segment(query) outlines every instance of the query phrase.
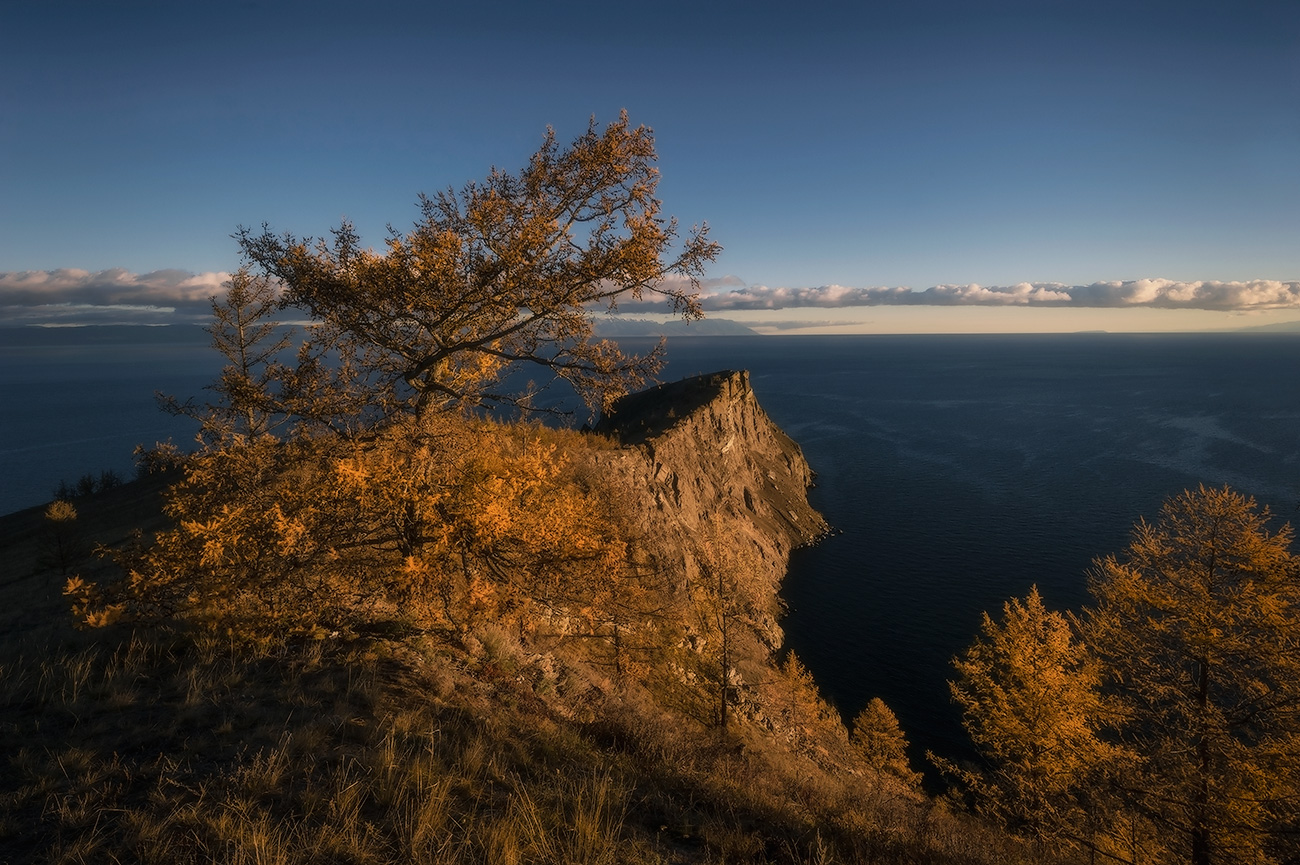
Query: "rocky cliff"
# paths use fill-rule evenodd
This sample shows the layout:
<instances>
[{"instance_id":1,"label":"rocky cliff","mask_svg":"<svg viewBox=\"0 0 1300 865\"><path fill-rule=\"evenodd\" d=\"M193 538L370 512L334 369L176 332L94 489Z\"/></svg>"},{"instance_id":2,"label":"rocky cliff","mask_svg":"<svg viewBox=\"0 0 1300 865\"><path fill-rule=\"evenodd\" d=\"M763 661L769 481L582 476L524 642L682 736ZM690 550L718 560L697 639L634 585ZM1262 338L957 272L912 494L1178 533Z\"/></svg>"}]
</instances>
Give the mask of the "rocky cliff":
<instances>
[{"instance_id":1,"label":"rocky cliff","mask_svg":"<svg viewBox=\"0 0 1300 865\"><path fill-rule=\"evenodd\" d=\"M746 562L750 584L760 587L758 602L748 616L760 639L774 649L783 639L776 621L775 597L792 549L816 539L828 529L825 521L807 502L806 493L813 475L799 447L770 420L753 394L747 371L723 371L663 385L622 398L596 430L618 440L622 448L592 452L593 469L623 494L625 515L648 540L649 553L680 572L687 582L699 575L699 560L709 544L726 546L732 559Z\"/></svg>"}]
</instances>

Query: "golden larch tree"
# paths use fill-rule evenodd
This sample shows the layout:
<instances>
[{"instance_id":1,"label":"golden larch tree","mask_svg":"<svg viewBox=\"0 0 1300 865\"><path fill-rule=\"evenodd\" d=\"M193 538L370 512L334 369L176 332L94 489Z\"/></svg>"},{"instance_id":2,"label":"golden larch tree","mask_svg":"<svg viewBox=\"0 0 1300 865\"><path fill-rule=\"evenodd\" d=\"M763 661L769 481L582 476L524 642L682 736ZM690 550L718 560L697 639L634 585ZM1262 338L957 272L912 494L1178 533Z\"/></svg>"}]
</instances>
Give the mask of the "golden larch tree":
<instances>
[{"instance_id":1,"label":"golden larch tree","mask_svg":"<svg viewBox=\"0 0 1300 865\"><path fill-rule=\"evenodd\" d=\"M1269 531L1269 512L1236 491L1201 487L1168 500L1155 523L1139 522L1126 553L1098 561L1089 584L1096 603L1086 614L1086 637L1122 710L1113 733L1141 759L1123 789L1131 806L1155 824L1172 857L1195 864L1291 861L1300 851L1295 831L1300 805L1300 571L1290 549L1291 527Z\"/></svg>"},{"instance_id":2,"label":"golden larch tree","mask_svg":"<svg viewBox=\"0 0 1300 865\"><path fill-rule=\"evenodd\" d=\"M652 130L631 126L625 114L602 130L593 123L566 148L550 133L518 174L493 169L484 181L422 199L421 218L407 235L392 233L383 252L365 249L348 223L334 232L333 243L241 230L237 236L247 261L213 303L212 343L227 361L206 406L163 400L165 407L203 422L203 444L169 494L167 512L174 522L152 545L121 555L126 578L104 587L73 578L66 589L83 624L181 619L258 641L345 631L377 618L466 626L485 617L516 622L547 609L601 624L610 616L593 608L602 574L622 573L628 553L593 485L582 482L571 460L537 428L510 429L484 419L478 408L499 403L527 407L510 374L531 367L567 381L597 410L659 368L659 351L636 358L593 336L591 315L624 301L660 297L686 319L699 318L698 277L720 249L700 227L680 238L675 221L661 216ZM273 316L288 308L312 322L294 355Z\"/></svg>"},{"instance_id":3,"label":"golden larch tree","mask_svg":"<svg viewBox=\"0 0 1300 865\"><path fill-rule=\"evenodd\" d=\"M1118 755L1097 736L1105 717L1098 669L1068 618L1046 608L1036 586L1025 598L1006 601L1000 622L984 613L980 637L953 663L959 677L949 684L953 698L963 711L964 725L986 763L982 772L959 774L969 785L978 809L1017 830L1038 837L1091 837L1086 810L1078 794L1092 782L1095 769Z\"/></svg>"},{"instance_id":4,"label":"golden larch tree","mask_svg":"<svg viewBox=\"0 0 1300 865\"><path fill-rule=\"evenodd\" d=\"M912 770L907 754L908 742L893 711L878 697L873 697L855 718L852 724L850 743L869 767L898 781L908 790L918 789L923 776Z\"/></svg>"},{"instance_id":5,"label":"golden larch tree","mask_svg":"<svg viewBox=\"0 0 1300 865\"><path fill-rule=\"evenodd\" d=\"M645 126L632 127L625 113L601 131L594 122L567 147L561 147L552 131L518 174L494 168L483 181L421 197L421 216L408 234L391 233L382 252L364 248L352 225L343 222L329 241L241 229L238 239L248 261L284 286L286 302L314 319L313 341L320 353L335 352L353 362L377 404L406 407L420 413L492 403L520 404L520 397L505 380L523 367L569 382L593 409L601 410L660 368L660 350L639 357L625 354L612 342L593 338L592 312L656 295L688 320L699 318L698 277L721 250L702 227L691 230L678 246L677 222L661 214L653 133Z\"/></svg>"}]
</instances>

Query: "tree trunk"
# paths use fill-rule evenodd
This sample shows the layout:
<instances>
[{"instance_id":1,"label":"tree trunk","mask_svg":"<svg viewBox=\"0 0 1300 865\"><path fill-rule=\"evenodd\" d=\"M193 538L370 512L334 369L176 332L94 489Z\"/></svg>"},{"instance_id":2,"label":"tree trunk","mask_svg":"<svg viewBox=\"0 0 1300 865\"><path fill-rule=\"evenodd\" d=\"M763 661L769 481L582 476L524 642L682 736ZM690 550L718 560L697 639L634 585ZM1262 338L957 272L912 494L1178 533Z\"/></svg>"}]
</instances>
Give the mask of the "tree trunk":
<instances>
[{"instance_id":1,"label":"tree trunk","mask_svg":"<svg viewBox=\"0 0 1300 865\"><path fill-rule=\"evenodd\" d=\"M1199 663L1198 690L1198 702L1201 714L1201 727L1196 747L1199 775L1193 802L1191 833L1191 865L1211 865L1211 844L1209 820L1209 787L1211 767L1207 722L1209 706L1209 660L1202 658Z\"/></svg>"}]
</instances>

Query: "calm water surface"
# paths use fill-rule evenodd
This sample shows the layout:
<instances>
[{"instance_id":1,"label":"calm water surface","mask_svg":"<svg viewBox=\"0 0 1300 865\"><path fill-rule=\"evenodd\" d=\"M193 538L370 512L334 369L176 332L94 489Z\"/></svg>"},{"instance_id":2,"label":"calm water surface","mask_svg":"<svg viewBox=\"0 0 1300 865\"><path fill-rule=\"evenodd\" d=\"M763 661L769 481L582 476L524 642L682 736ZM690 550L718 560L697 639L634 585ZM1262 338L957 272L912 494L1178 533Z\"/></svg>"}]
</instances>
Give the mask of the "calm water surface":
<instances>
[{"instance_id":1,"label":"calm water surface","mask_svg":"<svg viewBox=\"0 0 1300 865\"><path fill-rule=\"evenodd\" d=\"M206 346L206 335L196 328L78 328L76 332L0 329L0 497L0 514L48 502L60 480L74 481L82 475L110 469L129 479L134 476L132 452L136 445L171 439L186 447L196 431L193 423L167 416L158 411L153 393L157 390L179 395L199 395L221 367L215 356ZM147 331L148 342L140 342L140 331Z\"/></svg>"},{"instance_id":2,"label":"calm water surface","mask_svg":"<svg viewBox=\"0 0 1300 865\"><path fill-rule=\"evenodd\" d=\"M947 693L948 661L972 641L982 614L1037 584L1051 607L1076 608L1086 601L1085 572L1094 557L1121 550L1137 517L1155 515L1163 498L1198 484L1231 484L1291 520L1300 497L1300 336L1090 334L1042 336L725 337L674 340L665 379L728 368L749 369L756 394L772 419L800 443L819 478L810 498L840 533L796 554L786 585L788 643L812 669L828 695L849 719L873 696L881 696L896 712L913 742L917 763L926 748L952 755L966 748ZM198 336L152 334L148 346L103 337L96 345L0 342L0 478L0 513L47 501L56 482L108 467L128 475L132 447L171 436L182 443L194 434L191 425L158 414L151 394L198 395L220 366ZM646 349L650 341L625 340L628 347Z\"/></svg>"},{"instance_id":3,"label":"calm water surface","mask_svg":"<svg viewBox=\"0 0 1300 865\"><path fill-rule=\"evenodd\" d=\"M1294 520L1300 493L1300 339L1296 336L1083 334L1043 336L904 336L735 339L671 345L670 378L720 365L749 368L757 396L772 418L800 443L819 478L810 498L841 534L796 554L783 593L791 609L785 622L788 644L808 664L831 699L849 719L873 696L881 696L897 713L919 760L926 749L956 755L967 747L946 689L950 660L977 634L982 610L1000 613L1002 603L1037 584L1051 607L1076 608L1087 601L1085 572L1095 557L1122 550L1139 515L1155 516L1164 498L1198 484L1230 485L1268 504L1282 518Z\"/></svg>"}]
</instances>

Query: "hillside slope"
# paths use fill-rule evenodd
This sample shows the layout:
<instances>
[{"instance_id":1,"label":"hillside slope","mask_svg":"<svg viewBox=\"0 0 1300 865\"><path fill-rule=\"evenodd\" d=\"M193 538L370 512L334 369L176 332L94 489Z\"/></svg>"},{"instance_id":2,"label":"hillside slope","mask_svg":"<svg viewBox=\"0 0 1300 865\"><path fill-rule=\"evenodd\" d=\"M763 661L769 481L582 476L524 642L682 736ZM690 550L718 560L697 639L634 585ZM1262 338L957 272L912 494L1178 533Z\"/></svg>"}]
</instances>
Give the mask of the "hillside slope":
<instances>
[{"instance_id":1,"label":"hillside slope","mask_svg":"<svg viewBox=\"0 0 1300 865\"><path fill-rule=\"evenodd\" d=\"M40 567L31 533L44 531L38 510L0 520L1 602L10 609L0 671L0 741L7 742L0 780L0 862L50 861L377 862L1012 862L1030 852L926 799L908 782L865 759L796 659L779 663L779 586L791 548L815 539L826 527L803 495L812 475L798 448L762 413L744 372L725 372L670 384L624 399L593 436L559 437L624 522L641 579L611 595L628 613L610 631L581 630L579 608L551 608L550 620L525 632L482 622L471 628L414 629L382 622L352 637L300 641L261 651L238 648L219 631L105 629L74 634L46 623L59 607L58 577ZM125 543L132 526L160 522L117 501L147 502L157 491L145 484L78 501L81 518L101 542Z\"/></svg>"}]
</instances>

